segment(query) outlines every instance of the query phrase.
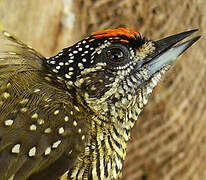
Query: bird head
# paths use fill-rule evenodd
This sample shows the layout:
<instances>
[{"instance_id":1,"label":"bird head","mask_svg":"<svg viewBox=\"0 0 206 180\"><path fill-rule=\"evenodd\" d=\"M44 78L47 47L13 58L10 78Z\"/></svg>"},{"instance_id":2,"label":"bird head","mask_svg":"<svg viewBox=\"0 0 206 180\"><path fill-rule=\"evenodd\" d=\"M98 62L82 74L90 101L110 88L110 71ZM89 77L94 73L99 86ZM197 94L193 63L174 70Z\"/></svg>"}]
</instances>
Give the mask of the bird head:
<instances>
[{"instance_id":1,"label":"bird head","mask_svg":"<svg viewBox=\"0 0 206 180\"><path fill-rule=\"evenodd\" d=\"M68 48L64 49L57 55L48 59L47 62L59 79L65 81L68 89L75 89L76 94L82 98L91 109L94 112L104 119L112 119L121 121L125 121L125 118L134 121L136 120L142 108L147 102L149 95L157 84L161 77L176 58L180 55L196 41L200 38L196 37L181 44L175 46L175 44L187 37L196 31L196 30L189 31L178 34L156 41L148 40L139 33L135 32L131 29L120 28L118 29L105 30L93 33L87 38ZM130 123L129 127L132 127L134 123Z\"/></svg>"}]
</instances>

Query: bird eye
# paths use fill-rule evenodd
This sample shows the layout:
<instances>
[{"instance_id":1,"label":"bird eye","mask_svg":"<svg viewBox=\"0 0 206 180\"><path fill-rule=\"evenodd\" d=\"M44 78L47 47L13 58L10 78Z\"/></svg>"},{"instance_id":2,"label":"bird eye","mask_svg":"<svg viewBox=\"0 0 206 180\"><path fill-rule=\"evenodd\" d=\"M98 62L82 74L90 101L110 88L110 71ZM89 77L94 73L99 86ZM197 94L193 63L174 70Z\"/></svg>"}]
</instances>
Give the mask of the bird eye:
<instances>
[{"instance_id":1,"label":"bird eye","mask_svg":"<svg viewBox=\"0 0 206 180\"><path fill-rule=\"evenodd\" d=\"M107 52L107 57L108 57L110 61L118 63L124 61L124 54L122 50L118 48L111 48L113 49L109 49Z\"/></svg>"}]
</instances>

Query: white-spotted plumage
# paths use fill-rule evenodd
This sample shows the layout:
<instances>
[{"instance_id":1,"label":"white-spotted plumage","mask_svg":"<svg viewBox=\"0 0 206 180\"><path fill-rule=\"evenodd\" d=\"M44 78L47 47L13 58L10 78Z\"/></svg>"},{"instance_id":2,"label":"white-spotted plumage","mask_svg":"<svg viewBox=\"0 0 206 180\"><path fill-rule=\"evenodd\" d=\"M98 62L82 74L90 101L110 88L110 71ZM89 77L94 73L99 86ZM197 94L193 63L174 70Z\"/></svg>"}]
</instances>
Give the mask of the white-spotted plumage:
<instances>
[{"instance_id":1,"label":"white-spotted plumage","mask_svg":"<svg viewBox=\"0 0 206 180\"><path fill-rule=\"evenodd\" d=\"M36 88L34 91L34 93L37 93L41 91L39 88Z\"/></svg>"},{"instance_id":2,"label":"white-spotted plumage","mask_svg":"<svg viewBox=\"0 0 206 180\"><path fill-rule=\"evenodd\" d=\"M54 115L58 115L60 111L58 109L54 111Z\"/></svg>"},{"instance_id":3,"label":"white-spotted plumage","mask_svg":"<svg viewBox=\"0 0 206 180\"><path fill-rule=\"evenodd\" d=\"M148 101L148 97L152 90L157 84L161 76L167 69L163 68L159 69L167 61L166 54L172 61L177 55L172 53L175 47L159 56L155 56L156 60L154 64L150 63L151 59L145 62L153 53L157 53L155 43L144 38L138 33L130 29L121 28L98 32L68 48L64 49L55 56L50 58L45 58L30 47L17 40L7 33L3 32L4 38L12 44L13 49L6 49L0 58L0 106L2 107L0 116L3 126L0 133L0 152L7 153L5 157L0 156L0 169L5 166L5 170L0 171L0 177L7 179L15 173L14 179L38 179L51 178L58 179L60 175L58 172L67 172L70 179L87 179L91 178L100 180L107 179L118 179L121 175L122 165L126 155L126 145L130 137L130 132L144 106ZM189 44L185 44L177 47L178 53ZM161 64L156 63L164 58ZM148 64L152 66L152 70L148 68ZM14 51L17 45L18 52ZM12 174L4 174L10 172L10 167Z\"/></svg>"},{"instance_id":4,"label":"white-spotted plumage","mask_svg":"<svg viewBox=\"0 0 206 180\"><path fill-rule=\"evenodd\" d=\"M19 144L17 144L13 146L11 152L16 154L20 153L20 149L21 145Z\"/></svg>"},{"instance_id":5,"label":"white-spotted plumage","mask_svg":"<svg viewBox=\"0 0 206 180\"><path fill-rule=\"evenodd\" d=\"M37 121L38 125L40 125L44 124L44 120L42 119L38 119Z\"/></svg>"},{"instance_id":6,"label":"white-spotted plumage","mask_svg":"<svg viewBox=\"0 0 206 180\"><path fill-rule=\"evenodd\" d=\"M60 145L61 141L62 140L59 140L57 141L52 144L52 148L56 148Z\"/></svg>"},{"instance_id":7,"label":"white-spotted plumage","mask_svg":"<svg viewBox=\"0 0 206 180\"><path fill-rule=\"evenodd\" d=\"M44 131L44 133L48 134L51 133L52 129L51 131L51 128L46 128Z\"/></svg>"},{"instance_id":8,"label":"white-spotted plumage","mask_svg":"<svg viewBox=\"0 0 206 180\"><path fill-rule=\"evenodd\" d=\"M28 152L29 157L33 157L37 154L36 153L37 150L35 146L33 147L29 150L29 154Z\"/></svg>"},{"instance_id":9,"label":"white-spotted plumage","mask_svg":"<svg viewBox=\"0 0 206 180\"><path fill-rule=\"evenodd\" d=\"M44 155L49 155L51 152L51 147L47 147L45 151Z\"/></svg>"},{"instance_id":10,"label":"white-spotted plumage","mask_svg":"<svg viewBox=\"0 0 206 180\"><path fill-rule=\"evenodd\" d=\"M68 122L69 121L69 117L67 116L65 116L64 119L65 122Z\"/></svg>"},{"instance_id":11,"label":"white-spotted plumage","mask_svg":"<svg viewBox=\"0 0 206 180\"><path fill-rule=\"evenodd\" d=\"M9 119L4 121L5 126L9 126L8 127L13 125L14 121L15 120Z\"/></svg>"},{"instance_id":12,"label":"white-spotted plumage","mask_svg":"<svg viewBox=\"0 0 206 180\"><path fill-rule=\"evenodd\" d=\"M69 50L71 54L67 59L64 51L49 59L45 58L29 47L11 37L8 41L12 44L12 50L6 48L4 54L5 60L2 56L2 48L0 51L0 104L1 108L0 119L2 125L0 135L0 177L4 179L26 179L34 175L33 179L43 179L41 172L48 178L51 176L57 180L60 176L54 171L48 169L54 167L60 169L68 168L67 164L73 164L77 154L81 152L84 148L85 140L89 131L88 124L84 124L89 118L87 112L81 107L81 112L79 106L83 105L78 102L75 106L72 104L73 98L66 88L62 86L62 81L68 78L69 82L65 84L73 84L73 76L76 72L75 61L80 52L86 50L80 42L78 48ZM66 154L66 163L56 163ZM68 76L64 75L63 71L68 67ZM18 53L14 52L17 45ZM78 128L74 127L78 122ZM14 173L9 175L8 171ZM53 68L46 69L51 66ZM70 155L74 152L74 156ZM74 126L72 121L75 121ZM3 43L1 47L4 48Z\"/></svg>"},{"instance_id":13,"label":"white-spotted plumage","mask_svg":"<svg viewBox=\"0 0 206 180\"><path fill-rule=\"evenodd\" d=\"M36 119L38 118L38 113L34 113L31 117L31 118Z\"/></svg>"},{"instance_id":14,"label":"white-spotted plumage","mask_svg":"<svg viewBox=\"0 0 206 180\"><path fill-rule=\"evenodd\" d=\"M33 125L30 125L30 130L32 131L36 131L37 127L35 124L31 124Z\"/></svg>"},{"instance_id":15,"label":"white-spotted plumage","mask_svg":"<svg viewBox=\"0 0 206 180\"><path fill-rule=\"evenodd\" d=\"M3 95L4 98L7 99L11 96L10 95L8 92L4 92Z\"/></svg>"},{"instance_id":16,"label":"white-spotted plumage","mask_svg":"<svg viewBox=\"0 0 206 180\"><path fill-rule=\"evenodd\" d=\"M73 121L73 126L77 127L75 126L77 126L77 121Z\"/></svg>"},{"instance_id":17,"label":"white-spotted plumage","mask_svg":"<svg viewBox=\"0 0 206 180\"><path fill-rule=\"evenodd\" d=\"M58 129L58 133L61 134L63 134L65 130L63 129L65 128L61 127Z\"/></svg>"}]
</instances>

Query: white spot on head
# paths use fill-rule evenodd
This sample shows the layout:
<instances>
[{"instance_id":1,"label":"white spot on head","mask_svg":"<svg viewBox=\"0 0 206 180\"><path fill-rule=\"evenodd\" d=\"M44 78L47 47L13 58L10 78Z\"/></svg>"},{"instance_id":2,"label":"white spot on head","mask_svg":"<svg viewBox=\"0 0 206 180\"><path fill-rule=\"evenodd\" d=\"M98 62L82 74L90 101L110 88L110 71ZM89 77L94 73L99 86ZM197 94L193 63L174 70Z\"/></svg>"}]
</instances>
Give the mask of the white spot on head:
<instances>
[{"instance_id":1,"label":"white spot on head","mask_svg":"<svg viewBox=\"0 0 206 180\"><path fill-rule=\"evenodd\" d=\"M29 157L31 157L35 156L36 152L36 147L32 147L29 151Z\"/></svg>"},{"instance_id":2,"label":"white spot on head","mask_svg":"<svg viewBox=\"0 0 206 180\"><path fill-rule=\"evenodd\" d=\"M82 63L78 63L78 67L82 67L84 65Z\"/></svg>"},{"instance_id":3,"label":"white spot on head","mask_svg":"<svg viewBox=\"0 0 206 180\"><path fill-rule=\"evenodd\" d=\"M78 129L78 133L80 134L82 130L80 129Z\"/></svg>"},{"instance_id":4,"label":"white spot on head","mask_svg":"<svg viewBox=\"0 0 206 180\"><path fill-rule=\"evenodd\" d=\"M65 73L65 77L68 79L72 78L71 77L70 75L66 74Z\"/></svg>"},{"instance_id":5,"label":"white spot on head","mask_svg":"<svg viewBox=\"0 0 206 180\"><path fill-rule=\"evenodd\" d=\"M82 51L83 49L82 48L78 48L78 51Z\"/></svg>"},{"instance_id":6,"label":"white spot on head","mask_svg":"<svg viewBox=\"0 0 206 180\"><path fill-rule=\"evenodd\" d=\"M62 62L60 62L59 65L62 66L65 64Z\"/></svg>"},{"instance_id":7,"label":"white spot on head","mask_svg":"<svg viewBox=\"0 0 206 180\"><path fill-rule=\"evenodd\" d=\"M56 73L57 73L59 72L55 69L51 70Z\"/></svg>"},{"instance_id":8,"label":"white spot on head","mask_svg":"<svg viewBox=\"0 0 206 180\"><path fill-rule=\"evenodd\" d=\"M55 64L57 62L55 61L50 61L50 64Z\"/></svg>"},{"instance_id":9,"label":"white spot on head","mask_svg":"<svg viewBox=\"0 0 206 180\"><path fill-rule=\"evenodd\" d=\"M5 126L11 126L12 125L14 121L10 119L5 121L4 122Z\"/></svg>"},{"instance_id":10,"label":"white spot on head","mask_svg":"<svg viewBox=\"0 0 206 180\"><path fill-rule=\"evenodd\" d=\"M59 141L54 142L52 146L52 148L57 148L61 142L61 140L57 140Z\"/></svg>"},{"instance_id":11,"label":"white spot on head","mask_svg":"<svg viewBox=\"0 0 206 180\"><path fill-rule=\"evenodd\" d=\"M59 66L55 66L57 67L55 68L59 70L61 67Z\"/></svg>"},{"instance_id":12,"label":"white spot on head","mask_svg":"<svg viewBox=\"0 0 206 180\"><path fill-rule=\"evenodd\" d=\"M85 48L89 48L89 45L86 45Z\"/></svg>"},{"instance_id":13,"label":"white spot on head","mask_svg":"<svg viewBox=\"0 0 206 180\"><path fill-rule=\"evenodd\" d=\"M69 71L73 71L75 69L73 67L69 67Z\"/></svg>"},{"instance_id":14,"label":"white spot on head","mask_svg":"<svg viewBox=\"0 0 206 180\"><path fill-rule=\"evenodd\" d=\"M49 155L51 152L51 147L47 147L44 154L47 155Z\"/></svg>"},{"instance_id":15,"label":"white spot on head","mask_svg":"<svg viewBox=\"0 0 206 180\"><path fill-rule=\"evenodd\" d=\"M82 62L86 62L87 61L84 57L82 60Z\"/></svg>"},{"instance_id":16,"label":"white spot on head","mask_svg":"<svg viewBox=\"0 0 206 180\"><path fill-rule=\"evenodd\" d=\"M79 52L75 50L74 49L73 53L76 54Z\"/></svg>"},{"instance_id":17,"label":"white spot on head","mask_svg":"<svg viewBox=\"0 0 206 180\"><path fill-rule=\"evenodd\" d=\"M68 62L71 63L75 62L74 61L70 59Z\"/></svg>"},{"instance_id":18,"label":"white spot on head","mask_svg":"<svg viewBox=\"0 0 206 180\"><path fill-rule=\"evenodd\" d=\"M18 154L20 151L20 146L22 145L19 144L15 144L17 145L14 145L12 149L12 153L14 153Z\"/></svg>"}]
</instances>

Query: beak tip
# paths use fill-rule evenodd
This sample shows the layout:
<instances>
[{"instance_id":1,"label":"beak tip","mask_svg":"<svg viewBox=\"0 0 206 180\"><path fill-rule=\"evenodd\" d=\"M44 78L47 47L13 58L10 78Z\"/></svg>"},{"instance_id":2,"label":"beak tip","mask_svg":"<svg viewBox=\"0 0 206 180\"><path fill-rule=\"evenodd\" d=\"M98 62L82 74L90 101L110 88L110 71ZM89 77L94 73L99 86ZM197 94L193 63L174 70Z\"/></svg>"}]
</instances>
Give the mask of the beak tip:
<instances>
[{"instance_id":1,"label":"beak tip","mask_svg":"<svg viewBox=\"0 0 206 180\"><path fill-rule=\"evenodd\" d=\"M199 31L199 29L195 28L197 29L194 29L186 32L193 34L192 33Z\"/></svg>"},{"instance_id":2,"label":"beak tip","mask_svg":"<svg viewBox=\"0 0 206 180\"><path fill-rule=\"evenodd\" d=\"M198 37L195 37L179 45L172 47L174 48L183 47L182 50L182 51L178 56L182 54L184 52L190 47L197 41L202 37L200 36L196 36Z\"/></svg>"},{"instance_id":3,"label":"beak tip","mask_svg":"<svg viewBox=\"0 0 206 180\"><path fill-rule=\"evenodd\" d=\"M195 32L199 30L197 29L196 29L189 31L185 32L175 35L165 38L157 42L159 46L157 46L160 51L157 51L157 56L152 59L147 65L148 69L149 67L148 75L149 77L156 72L162 68L170 64L174 61L183 53L190 47L198 40L199 40L201 36L198 36L191 39L187 41L182 43L175 46L172 46L175 44L194 33Z\"/></svg>"}]
</instances>

